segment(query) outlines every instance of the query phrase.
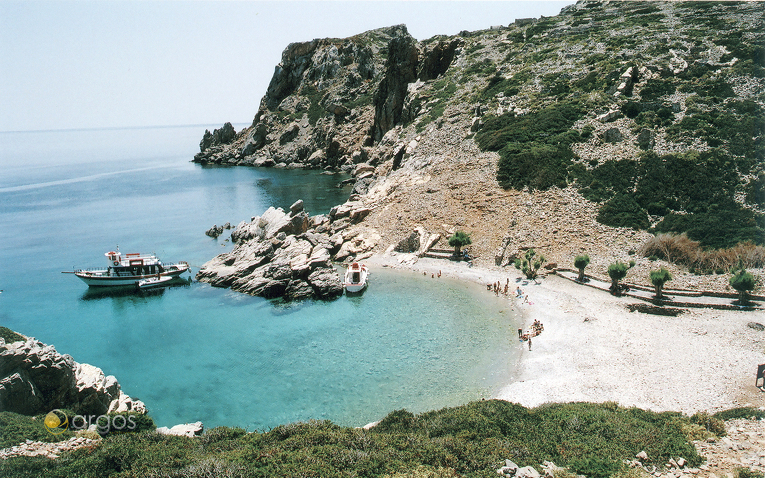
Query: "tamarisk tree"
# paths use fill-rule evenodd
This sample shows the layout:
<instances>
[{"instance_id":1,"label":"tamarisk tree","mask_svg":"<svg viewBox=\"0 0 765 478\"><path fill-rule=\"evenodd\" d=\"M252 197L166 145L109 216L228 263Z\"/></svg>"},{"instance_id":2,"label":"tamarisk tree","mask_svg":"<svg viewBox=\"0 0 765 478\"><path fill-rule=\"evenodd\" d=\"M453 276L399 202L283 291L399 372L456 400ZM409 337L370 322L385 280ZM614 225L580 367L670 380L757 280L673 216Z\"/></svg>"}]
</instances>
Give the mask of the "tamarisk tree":
<instances>
[{"instance_id":1,"label":"tamarisk tree","mask_svg":"<svg viewBox=\"0 0 765 478\"><path fill-rule=\"evenodd\" d=\"M673 280L668 270L662 267L658 270L650 271L649 277L652 284L654 285L657 299L663 299L662 291L664 284L668 281Z\"/></svg>"},{"instance_id":2,"label":"tamarisk tree","mask_svg":"<svg viewBox=\"0 0 765 478\"><path fill-rule=\"evenodd\" d=\"M590 262L590 259L588 255L580 255L575 258L574 262L574 266L579 270L579 274L577 279L580 283L585 281L585 276L584 271L587 266Z\"/></svg>"},{"instance_id":3,"label":"tamarisk tree","mask_svg":"<svg viewBox=\"0 0 765 478\"><path fill-rule=\"evenodd\" d=\"M538 275L538 271L547 260L541 255L537 256L537 255L533 248L526 251L523 259L517 258L515 262L515 267L523 273L528 280L535 280Z\"/></svg>"},{"instance_id":4,"label":"tamarisk tree","mask_svg":"<svg viewBox=\"0 0 765 478\"><path fill-rule=\"evenodd\" d=\"M743 305L748 303L748 292L755 288L755 278L752 274L748 272L742 267L735 271L733 277L730 278L729 282L732 287L739 292L739 305Z\"/></svg>"}]
</instances>

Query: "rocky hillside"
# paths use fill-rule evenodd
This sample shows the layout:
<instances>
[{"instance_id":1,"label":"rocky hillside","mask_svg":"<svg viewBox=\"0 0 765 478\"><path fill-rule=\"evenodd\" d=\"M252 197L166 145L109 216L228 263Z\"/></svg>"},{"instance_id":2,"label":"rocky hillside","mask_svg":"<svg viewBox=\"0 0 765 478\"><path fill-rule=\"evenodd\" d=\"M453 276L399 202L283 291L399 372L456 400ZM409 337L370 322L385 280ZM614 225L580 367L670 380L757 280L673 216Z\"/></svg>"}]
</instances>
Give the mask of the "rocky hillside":
<instances>
[{"instance_id":1,"label":"rocky hillside","mask_svg":"<svg viewBox=\"0 0 765 478\"><path fill-rule=\"evenodd\" d=\"M402 25L366 32L347 39L326 39L288 45L251 126L237 133L229 124L204 136L195 162L270 167L340 169L354 174L353 205L372 210L358 226L379 237L377 251L383 251L409 236L416 227L444 236L460 228L472 234L472 250L481 264L505 266L526 248L538 248L552 261L570 267L576 254L588 253L597 274L613 259L638 261L630 276L646 278L648 269L658 267L639 253L655 233L687 234L701 248L729 248L741 242L765 243L765 150L763 146L765 85L765 49L763 19L765 8L761 2L579 2L551 18L518 20L506 26L417 42ZM695 276L687 269L667 264L678 279L673 285L725 288L728 276ZM749 247L750 266L763 267L763 248Z\"/></svg>"}]
</instances>

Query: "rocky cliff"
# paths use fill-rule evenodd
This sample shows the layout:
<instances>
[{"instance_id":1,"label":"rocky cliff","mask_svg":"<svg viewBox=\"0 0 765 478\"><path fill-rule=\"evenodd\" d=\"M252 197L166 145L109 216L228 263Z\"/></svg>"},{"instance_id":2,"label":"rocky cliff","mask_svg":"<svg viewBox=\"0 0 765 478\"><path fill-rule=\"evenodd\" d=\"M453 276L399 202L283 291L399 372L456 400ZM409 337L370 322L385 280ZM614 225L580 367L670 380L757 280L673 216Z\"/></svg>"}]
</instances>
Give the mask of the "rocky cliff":
<instances>
[{"instance_id":1,"label":"rocky cliff","mask_svg":"<svg viewBox=\"0 0 765 478\"><path fill-rule=\"evenodd\" d=\"M460 228L471 233L479 264L506 266L523 250L534 246L553 262L571 263L576 254L589 253L597 267L612 260L639 259L637 252L655 233L686 234L704 247L723 248L745 241L765 243L765 114L765 56L762 2L601 2L585 0L564 9L556 17L520 20L505 26L416 42L403 25L371 31L346 39L326 39L288 45L251 126L233 135L227 126L208 135L194 161L208 163L344 170L354 175L354 206L371 210L360 226L381 238L375 250L382 251L408 237L416 227L444 236ZM673 264L676 277L687 284L723 287L724 280L697 276ZM630 274L646 274L640 263Z\"/></svg>"},{"instance_id":2,"label":"rocky cliff","mask_svg":"<svg viewBox=\"0 0 765 478\"><path fill-rule=\"evenodd\" d=\"M71 356L58 353L53 346L44 344L33 338L26 338L9 343L0 337L0 410L29 415L47 413L55 409L67 409L81 415L100 415L110 412L134 411L141 413L147 412L142 401L132 399L124 393L114 376L106 376L101 369L88 364L76 363Z\"/></svg>"}]
</instances>

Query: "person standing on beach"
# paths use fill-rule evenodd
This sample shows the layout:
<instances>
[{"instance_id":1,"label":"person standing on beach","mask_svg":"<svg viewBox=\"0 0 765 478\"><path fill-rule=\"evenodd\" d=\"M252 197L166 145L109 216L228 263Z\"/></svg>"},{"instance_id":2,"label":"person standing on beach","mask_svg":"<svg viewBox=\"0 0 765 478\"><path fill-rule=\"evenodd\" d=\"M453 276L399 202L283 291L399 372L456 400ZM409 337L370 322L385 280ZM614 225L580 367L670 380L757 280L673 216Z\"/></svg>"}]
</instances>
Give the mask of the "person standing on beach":
<instances>
[{"instance_id":1,"label":"person standing on beach","mask_svg":"<svg viewBox=\"0 0 765 478\"><path fill-rule=\"evenodd\" d=\"M532 347L532 341L531 334L529 334L528 345L529 351L531 351Z\"/></svg>"},{"instance_id":2,"label":"person standing on beach","mask_svg":"<svg viewBox=\"0 0 765 478\"><path fill-rule=\"evenodd\" d=\"M518 328L518 335L519 339L521 339L523 334L522 333L522 328Z\"/></svg>"}]
</instances>

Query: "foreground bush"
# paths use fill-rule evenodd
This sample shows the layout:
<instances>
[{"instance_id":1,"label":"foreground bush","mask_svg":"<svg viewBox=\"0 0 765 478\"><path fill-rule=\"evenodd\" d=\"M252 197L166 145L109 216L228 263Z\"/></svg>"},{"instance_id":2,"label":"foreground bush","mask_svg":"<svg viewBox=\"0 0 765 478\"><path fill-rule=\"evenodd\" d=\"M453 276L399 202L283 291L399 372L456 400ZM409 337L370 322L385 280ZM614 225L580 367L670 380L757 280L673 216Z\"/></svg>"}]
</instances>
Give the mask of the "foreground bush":
<instances>
[{"instance_id":1,"label":"foreground bush","mask_svg":"<svg viewBox=\"0 0 765 478\"><path fill-rule=\"evenodd\" d=\"M95 448L66 453L56 460L35 457L0 460L0 476L59 477L193 477L212 476L227 477L314 476L329 477L352 476L456 476L475 477L492 476L506 458L522 466L532 465L539 469L542 461L549 460L592 478L605 478L623 471L622 460L631 458L644 449L654 465L661 466L671 457L684 457L692 467L702 462L683 431L691 422L679 413L659 413L609 404L572 403L547 405L531 409L504 401L488 400L416 415L404 410L392 412L371 430L342 427L327 421L315 421L282 425L264 433L248 433L238 428L217 427L198 438L164 436L151 431L109 435Z\"/></svg>"}]
</instances>

